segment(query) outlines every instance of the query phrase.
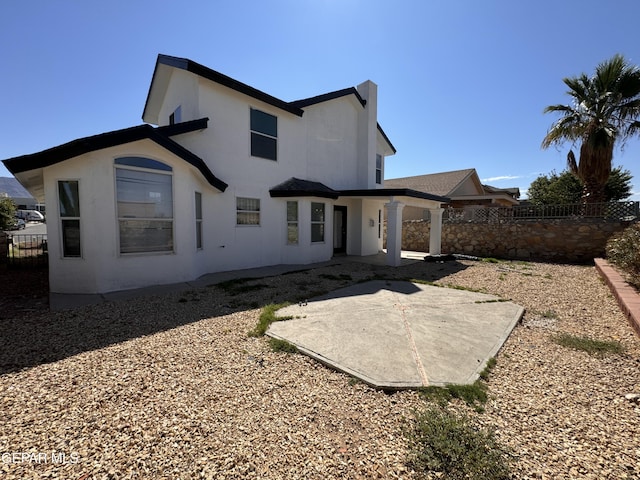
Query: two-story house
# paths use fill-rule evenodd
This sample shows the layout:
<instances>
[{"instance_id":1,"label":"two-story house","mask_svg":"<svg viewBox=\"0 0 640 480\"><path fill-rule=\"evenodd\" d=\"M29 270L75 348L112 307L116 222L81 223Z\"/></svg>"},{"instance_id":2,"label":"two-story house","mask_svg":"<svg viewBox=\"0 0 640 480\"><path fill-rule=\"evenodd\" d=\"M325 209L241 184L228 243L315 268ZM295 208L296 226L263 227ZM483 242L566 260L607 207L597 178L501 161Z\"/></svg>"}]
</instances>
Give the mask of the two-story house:
<instances>
[{"instance_id":1,"label":"two-story house","mask_svg":"<svg viewBox=\"0 0 640 480\"><path fill-rule=\"evenodd\" d=\"M388 216L388 264L399 265L402 209L406 204L434 210L436 218L446 198L404 188L385 189L383 184L385 159L396 151L377 121L377 86L369 80L356 87L288 103L187 59L158 55L143 114L144 125L83 138L41 152L4 160L4 164L36 199L46 201L51 292L64 293L98 293L192 280L206 273L280 264L307 264L329 260L336 252L360 256L377 254L382 248L382 224L385 211ZM439 253L439 235L432 245L432 253Z\"/></svg>"}]
</instances>

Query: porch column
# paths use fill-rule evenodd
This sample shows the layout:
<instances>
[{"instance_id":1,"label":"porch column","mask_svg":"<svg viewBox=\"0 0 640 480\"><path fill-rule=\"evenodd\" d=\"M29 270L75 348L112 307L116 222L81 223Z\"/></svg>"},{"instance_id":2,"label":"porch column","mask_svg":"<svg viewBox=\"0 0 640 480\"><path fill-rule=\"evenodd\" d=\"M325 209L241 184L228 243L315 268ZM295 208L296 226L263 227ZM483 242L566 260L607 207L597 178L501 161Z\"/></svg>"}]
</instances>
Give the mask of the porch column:
<instances>
[{"instance_id":1,"label":"porch column","mask_svg":"<svg viewBox=\"0 0 640 480\"><path fill-rule=\"evenodd\" d=\"M397 201L393 201L385 205L387 212L387 265L394 266L400 266L401 264L402 221L402 212L405 205L402 203Z\"/></svg>"},{"instance_id":2,"label":"porch column","mask_svg":"<svg viewBox=\"0 0 640 480\"><path fill-rule=\"evenodd\" d=\"M444 208L433 208L429 209L430 213L430 232L429 255L440 255L441 253L442 222Z\"/></svg>"}]
</instances>

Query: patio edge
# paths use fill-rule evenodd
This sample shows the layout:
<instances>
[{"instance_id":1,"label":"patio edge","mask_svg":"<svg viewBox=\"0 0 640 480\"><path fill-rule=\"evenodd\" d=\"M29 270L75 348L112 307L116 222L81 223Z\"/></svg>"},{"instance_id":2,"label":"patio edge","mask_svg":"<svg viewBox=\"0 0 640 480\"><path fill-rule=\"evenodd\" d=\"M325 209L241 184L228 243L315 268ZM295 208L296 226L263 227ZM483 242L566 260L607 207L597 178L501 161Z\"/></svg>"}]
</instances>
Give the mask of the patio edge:
<instances>
[{"instance_id":1,"label":"patio edge","mask_svg":"<svg viewBox=\"0 0 640 480\"><path fill-rule=\"evenodd\" d=\"M600 275L606 282L617 301L620 308L627 318L631 326L640 338L640 295L633 287L629 285L611 264L604 259L595 257L594 261L596 269Z\"/></svg>"}]
</instances>

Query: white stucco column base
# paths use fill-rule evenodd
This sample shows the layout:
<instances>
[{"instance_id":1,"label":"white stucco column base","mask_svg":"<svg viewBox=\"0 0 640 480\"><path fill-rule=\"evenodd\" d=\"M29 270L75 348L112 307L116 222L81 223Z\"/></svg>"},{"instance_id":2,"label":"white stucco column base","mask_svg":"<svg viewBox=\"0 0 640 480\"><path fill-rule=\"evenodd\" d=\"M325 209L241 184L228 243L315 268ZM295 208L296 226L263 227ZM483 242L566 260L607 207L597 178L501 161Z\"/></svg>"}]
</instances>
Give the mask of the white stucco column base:
<instances>
[{"instance_id":1,"label":"white stucco column base","mask_svg":"<svg viewBox=\"0 0 640 480\"><path fill-rule=\"evenodd\" d=\"M441 253L442 222L443 212L444 208L434 208L430 209L429 208L430 216L429 255L440 255Z\"/></svg>"},{"instance_id":2,"label":"white stucco column base","mask_svg":"<svg viewBox=\"0 0 640 480\"><path fill-rule=\"evenodd\" d=\"M387 255L386 264L392 266L401 266L402 221L402 212L405 205L401 202L393 201L385 205L387 210Z\"/></svg>"}]
</instances>

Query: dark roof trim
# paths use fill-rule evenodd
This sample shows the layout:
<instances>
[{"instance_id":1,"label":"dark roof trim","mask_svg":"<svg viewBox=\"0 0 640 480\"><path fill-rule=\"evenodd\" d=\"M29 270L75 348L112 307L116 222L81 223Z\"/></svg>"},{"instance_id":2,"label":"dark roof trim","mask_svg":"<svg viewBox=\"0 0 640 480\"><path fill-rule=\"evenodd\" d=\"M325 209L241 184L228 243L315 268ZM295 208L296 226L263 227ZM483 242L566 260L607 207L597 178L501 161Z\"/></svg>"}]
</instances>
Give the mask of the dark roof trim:
<instances>
[{"instance_id":1,"label":"dark roof trim","mask_svg":"<svg viewBox=\"0 0 640 480\"><path fill-rule=\"evenodd\" d=\"M271 197L276 198L307 197L314 197L334 199L338 199L340 193L319 182L315 182L291 177L291 178L280 184L273 187L269 190Z\"/></svg>"},{"instance_id":2,"label":"dark roof trim","mask_svg":"<svg viewBox=\"0 0 640 480\"><path fill-rule=\"evenodd\" d=\"M291 102L290 104L297 107L302 108L331 100L352 94L355 95L360 104L365 108L366 102L359 93L356 88L352 87L344 89L312 97Z\"/></svg>"},{"instance_id":3,"label":"dark roof trim","mask_svg":"<svg viewBox=\"0 0 640 480\"><path fill-rule=\"evenodd\" d=\"M5 167L14 175L18 173L50 166L87 153L141 140L148 139L156 143L198 169L212 186L224 192L228 185L216 177L201 158L172 140L169 136L181 134L206 128L208 118L170 126L155 128L146 124L79 139L36 153L3 160Z\"/></svg>"},{"instance_id":4,"label":"dark roof trim","mask_svg":"<svg viewBox=\"0 0 640 480\"><path fill-rule=\"evenodd\" d=\"M380 189L340 190L339 192L340 196L370 197L391 196L404 196L413 198L417 198L436 201L442 203L450 203L450 198L444 197L406 188L382 188Z\"/></svg>"},{"instance_id":5,"label":"dark roof trim","mask_svg":"<svg viewBox=\"0 0 640 480\"><path fill-rule=\"evenodd\" d=\"M162 133L162 134L170 137L173 136L191 132L206 129L208 125L209 118L205 117L205 118L182 122L171 125L167 125L155 128L155 130Z\"/></svg>"},{"instance_id":6,"label":"dark roof trim","mask_svg":"<svg viewBox=\"0 0 640 480\"><path fill-rule=\"evenodd\" d=\"M398 152L397 151L393 144L392 144L390 140L386 134L383 130L379 123L377 124L377 128L380 133L391 148L393 150L394 154Z\"/></svg>"},{"instance_id":7,"label":"dark roof trim","mask_svg":"<svg viewBox=\"0 0 640 480\"><path fill-rule=\"evenodd\" d=\"M224 192L228 186L228 184L217 178L202 159L167 136L161 134L156 131L154 131L150 139L198 169L208 182L211 185L222 192Z\"/></svg>"},{"instance_id":8,"label":"dark roof trim","mask_svg":"<svg viewBox=\"0 0 640 480\"><path fill-rule=\"evenodd\" d=\"M276 107L300 117L304 114L300 108L236 80L189 59L176 57L160 54L157 59L156 68L154 72L154 80L156 75L158 65L161 64L184 70L232 89L246 95ZM147 109L147 105L145 105L145 113ZM148 95L147 102L150 100Z\"/></svg>"}]
</instances>

